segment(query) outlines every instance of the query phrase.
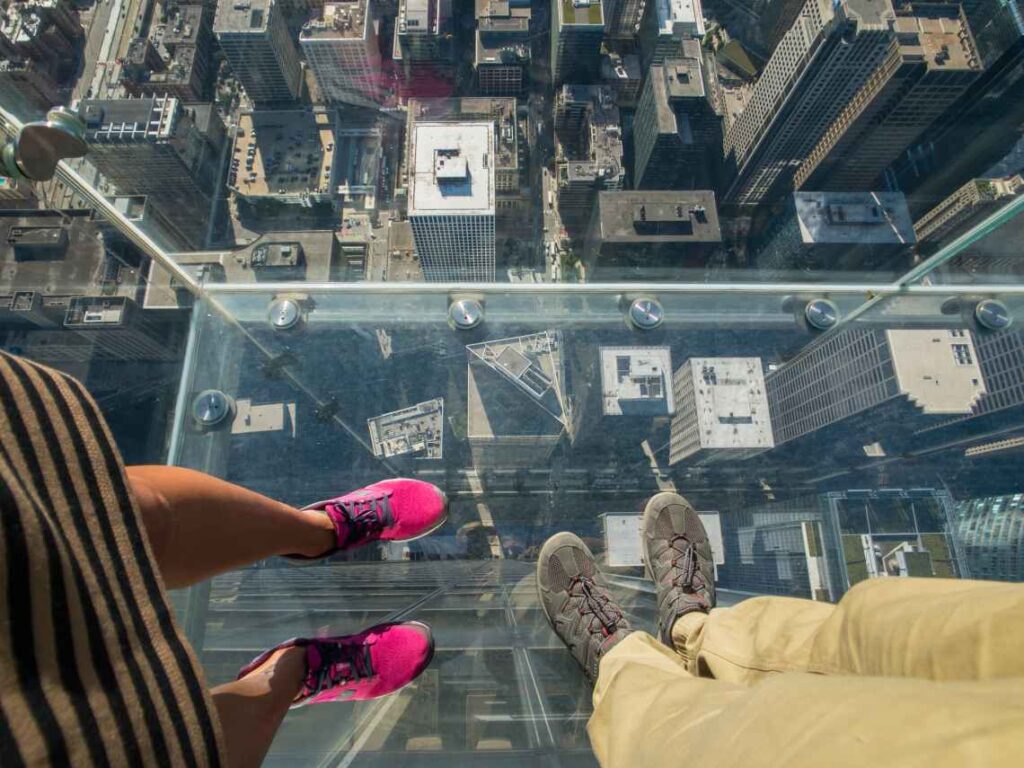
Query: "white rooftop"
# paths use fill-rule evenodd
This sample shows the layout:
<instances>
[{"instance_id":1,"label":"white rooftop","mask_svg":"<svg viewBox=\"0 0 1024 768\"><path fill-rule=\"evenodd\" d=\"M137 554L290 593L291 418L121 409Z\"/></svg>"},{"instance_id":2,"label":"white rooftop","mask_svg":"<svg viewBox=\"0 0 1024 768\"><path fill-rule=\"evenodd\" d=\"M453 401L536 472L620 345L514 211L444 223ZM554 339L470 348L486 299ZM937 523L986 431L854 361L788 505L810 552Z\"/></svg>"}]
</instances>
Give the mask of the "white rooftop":
<instances>
[{"instance_id":1,"label":"white rooftop","mask_svg":"<svg viewBox=\"0 0 1024 768\"><path fill-rule=\"evenodd\" d=\"M492 122L419 122L415 124L412 146L409 215L442 214L452 215L493 214L495 209L494 130Z\"/></svg>"},{"instance_id":2,"label":"white rooftop","mask_svg":"<svg viewBox=\"0 0 1024 768\"><path fill-rule=\"evenodd\" d=\"M632 415L652 416L673 414L675 409L672 382L671 352L669 347L601 347L600 354L603 414L611 416Z\"/></svg>"},{"instance_id":3,"label":"white rooftop","mask_svg":"<svg viewBox=\"0 0 1024 768\"><path fill-rule=\"evenodd\" d=\"M695 396L701 448L772 448L774 444L761 358L690 358L688 374L692 376ZM680 372L687 373L685 366Z\"/></svg>"},{"instance_id":4,"label":"white rooftop","mask_svg":"<svg viewBox=\"0 0 1024 768\"><path fill-rule=\"evenodd\" d=\"M904 393L927 414L970 414L982 395L987 391L971 333L965 330L953 329L895 329L885 331L892 353L894 370L900 389Z\"/></svg>"},{"instance_id":5,"label":"white rooftop","mask_svg":"<svg viewBox=\"0 0 1024 768\"><path fill-rule=\"evenodd\" d=\"M705 33L705 28L701 0L656 0L656 9L659 33L665 35L670 35L680 39L687 36L692 37L702 37Z\"/></svg>"},{"instance_id":6,"label":"white rooftop","mask_svg":"<svg viewBox=\"0 0 1024 768\"><path fill-rule=\"evenodd\" d=\"M904 194L896 192L801 192L792 193L803 242L809 244L845 243L868 244L898 244L911 245L917 241Z\"/></svg>"}]
</instances>

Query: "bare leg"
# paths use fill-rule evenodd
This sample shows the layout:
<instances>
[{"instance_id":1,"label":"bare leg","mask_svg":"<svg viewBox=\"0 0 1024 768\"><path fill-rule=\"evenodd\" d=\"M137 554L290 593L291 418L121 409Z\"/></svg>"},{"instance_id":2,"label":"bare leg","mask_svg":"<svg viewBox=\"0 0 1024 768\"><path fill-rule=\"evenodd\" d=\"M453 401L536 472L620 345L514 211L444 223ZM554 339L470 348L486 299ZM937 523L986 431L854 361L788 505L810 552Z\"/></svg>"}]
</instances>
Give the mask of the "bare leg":
<instances>
[{"instance_id":1,"label":"bare leg","mask_svg":"<svg viewBox=\"0 0 1024 768\"><path fill-rule=\"evenodd\" d=\"M129 483L141 511L148 538L167 587L174 588L188 586L223 572L247 565L273 555L294 554L317 556L329 550L336 543L333 525L326 515L313 511L303 511L197 471L167 466L127 466Z\"/></svg>"},{"instance_id":2,"label":"bare leg","mask_svg":"<svg viewBox=\"0 0 1024 768\"><path fill-rule=\"evenodd\" d=\"M301 690L306 672L306 648L291 647L275 653L260 667L241 679L213 688L211 694L218 712L227 751L228 763L231 768L247 768L260 765L290 705Z\"/></svg>"}]
</instances>

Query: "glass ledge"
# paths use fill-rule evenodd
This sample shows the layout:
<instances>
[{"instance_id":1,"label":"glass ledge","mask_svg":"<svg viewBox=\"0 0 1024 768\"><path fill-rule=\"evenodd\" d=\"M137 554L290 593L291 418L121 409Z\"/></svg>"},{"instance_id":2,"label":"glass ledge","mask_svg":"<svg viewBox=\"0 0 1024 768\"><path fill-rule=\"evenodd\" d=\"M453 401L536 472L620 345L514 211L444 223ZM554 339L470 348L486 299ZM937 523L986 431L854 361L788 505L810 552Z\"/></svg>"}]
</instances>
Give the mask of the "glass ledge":
<instances>
[{"instance_id":1,"label":"glass ledge","mask_svg":"<svg viewBox=\"0 0 1024 768\"><path fill-rule=\"evenodd\" d=\"M655 622L654 596L637 557L636 524L647 497L666 489L686 494L713 533L723 605L764 593L833 600L862 578L908 576L1006 578L1004 552L978 531L996 498L1012 506L1024 452L1024 391L1006 365L1024 366L1024 334L1016 327L997 333L979 326L972 311L982 296L966 287L912 286L887 295L885 285L793 294L784 285L712 292L705 286L660 286L664 324L647 332L627 324L628 291L467 286L484 308L484 324L466 332L449 326L447 286L306 286L299 293L212 286L194 306L170 456L173 463L202 470L297 505L388 476L414 476L443 486L453 503L449 523L427 539L299 568L274 559L177 597L190 636L214 684L225 681L261 649L295 635L354 631L379 621L415 617L435 627L438 656L423 678L393 698L347 707L312 707L287 717L267 764L421 765L594 764L585 733L591 690L547 626L536 602L534 571L538 549L550 534L569 529L585 539L600 559L635 625L651 631ZM833 301L840 323L824 334L810 327L802 310L814 296ZM203 426L194 418L196 398L223 392L224 420ZM283 330L271 324L271 304L284 296L298 305L293 326ZM1008 287L996 296L1013 315L1024 313L1024 292Z\"/></svg>"}]
</instances>

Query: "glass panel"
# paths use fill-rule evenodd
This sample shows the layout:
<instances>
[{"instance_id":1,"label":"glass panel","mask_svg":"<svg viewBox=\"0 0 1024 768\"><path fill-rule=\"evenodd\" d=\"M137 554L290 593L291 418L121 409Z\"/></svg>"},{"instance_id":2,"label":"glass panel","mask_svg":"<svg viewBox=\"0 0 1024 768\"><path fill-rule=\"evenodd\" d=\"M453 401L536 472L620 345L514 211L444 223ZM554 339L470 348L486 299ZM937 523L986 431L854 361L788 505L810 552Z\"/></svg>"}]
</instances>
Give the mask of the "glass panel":
<instances>
[{"instance_id":1,"label":"glass panel","mask_svg":"<svg viewBox=\"0 0 1024 768\"><path fill-rule=\"evenodd\" d=\"M215 288L200 305L172 458L291 503L304 504L388 475L414 476L442 485L453 502L449 523L430 537L300 569L278 560L215 579L207 595L194 595L186 623L214 683L229 679L246 659L284 638L308 632L344 632L386 619L419 618L435 627L438 658L421 682L390 700L321 714L314 708L290 714L272 750L270 763L338 757L352 762L429 761L444 753L461 763L532 760L543 754L592 765L585 734L590 689L548 628L535 600L534 563L543 540L560 529L579 533L597 554L636 625L650 630L656 619L652 587L643 577L636 546L638 516L648 496L667 488L686 493L713 532L722 605L766 592L832 601L861 579L902 576L1024 578L1012 553L1019 550L1019 493L1024 336L980 328L970 312L949 313L950 293L926 287L864 303L861 293L832 291L841 325L825 334L809 329L803 309L809 297L771 292L716 294L665 290L662 327L643 332L627 323L622 294L597 291L481 293L486 321L474 330L458 331L446 323L447 296L440 292L326 291L291 297L302 306L294 326L282 331L270 322L272 295ZM229 416L220 427L200 429L190 414L196 397L215 389L229 397ZM999 297L1014 312L1021 311L1019 294Z\"/></svg>"}]
</instances>

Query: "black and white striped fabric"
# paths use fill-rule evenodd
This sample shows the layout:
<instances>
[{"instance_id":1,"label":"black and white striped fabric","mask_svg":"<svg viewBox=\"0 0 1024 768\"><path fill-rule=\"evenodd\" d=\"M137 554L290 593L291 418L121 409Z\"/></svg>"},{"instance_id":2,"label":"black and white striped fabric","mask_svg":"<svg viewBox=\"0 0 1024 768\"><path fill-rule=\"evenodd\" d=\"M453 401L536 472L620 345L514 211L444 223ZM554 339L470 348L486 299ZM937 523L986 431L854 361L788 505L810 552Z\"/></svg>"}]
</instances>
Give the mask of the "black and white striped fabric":
<instances>
[{"instance_id":1,"label":"black and white striped fabric","mask_svg":"<svg viewBox=\"0 0 1024 768\"><path fill-rule=\"evenodd\" d=\"M217 765L224 762L219 728L198 662L175 622L124 474L120 456L95 403L80 383L65 374L0 353L0 764L6 768L21 765L99 766L144 765Z\"/></svg>"}]
</instances>

